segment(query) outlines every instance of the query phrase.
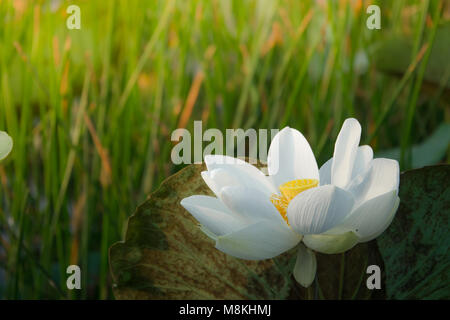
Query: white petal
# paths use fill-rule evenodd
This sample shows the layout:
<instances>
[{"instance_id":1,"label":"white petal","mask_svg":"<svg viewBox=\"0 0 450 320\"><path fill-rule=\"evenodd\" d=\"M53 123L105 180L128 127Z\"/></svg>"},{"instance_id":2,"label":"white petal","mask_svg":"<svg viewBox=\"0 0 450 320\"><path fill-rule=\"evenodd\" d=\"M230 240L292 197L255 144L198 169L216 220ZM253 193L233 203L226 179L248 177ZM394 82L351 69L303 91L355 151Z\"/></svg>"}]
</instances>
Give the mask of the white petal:
<instances>
[{"instance_id":1,"label":"white petal","mask_svg":"<svg viewBox=\"0 0 450 320\"><path fill-rule=\"evenodd\" d=\"M350 249L358 243L358 236L354 233L352 231L337 235L326 234L310 235L306 235L302 238L305 245L313 250L321 253L330 254L336 254L344 252Z\"/></svg>"},{"instance_id":2,"label":"white petal","mask_svg":"<svg viewBox=\"0 0 450 320\"><path fill-rule=\"evenodd\" d=\"M230 233L234 231L242 228L245 224L244 220L234 215L226 206L222 204L218 198L201 195L195 195L190 197L185 198L181 201L181 205L198 220L199 223L214 234L218 236Z\"/></svg>"},{"instance_id":3,"label":"white petal","mask_svg":"<svg viewBox=\"0 0 450 320\"><path fill-rule=\"evenodd\" d=\"M249 164L243 160L242 160L238 158L234 158L229 156L217 155L206 155L204 159L208 170L209 171L220 168L226 168L233 165L244 165Z\"/></svg>"},{"instance_id":4,"label":"white petal","mask_svg":"<svg viewBox=\"0 0 450 320\"><path fill-rule=\"evenodd\" d=\"M396 160L381 158L372 160L370 168L365 175L361 175L355 178L348 187L348 190L354 195L356 203L358 204L393 190L398 190L399 182L399 166Z\"/></svg>"},{"instance_id":5,"label":"white petal","mask_svg":"<svg viewBox=\"0 0 450 320\"><path fill-rule=\"evenodd\" d=\"M11 137L5 132L4 131L0 131L0 160L4 159L10 152L12 149L13 145L13 141Z\"/></svg>"},{"instance_id":6,"label":"white petal","mask_svg":"<svg viewBox=\"0 0 450 320\"><path fill-rule=\"evenodd\" d=\"M354 163L355 161L357 150L360 141L361 131L361 127L359 123L356 119L350 118L344 121L344 123L336 141L334 150L331 179L332 183L337 186L343 188L350 182Z\"/></svg>"},{"instance_id":7,"label":"white petal","mask_svg":"<svg viewBox=\"0 0 450 320\"><path fill-rule=\"evenodd\" d=\"M209 179L214 189L217 196L220 194L221 189L227 186L238 186L242 184L242 181L240 181L239 177L235 174L233 170L228 170L220 168L209 171L208 170L209 175Z\"/></svg>"},{"instance_id":8,"label":"white petal","mask_svg":"<svg viewBox=\"0 0 450 320\"><path fill-rule=\"evenodd\" d=\"M366 195L366 199L370 199L382 194L388 191L395 190L397 191L396 194L398 193L399 182L400 178L399 164L396 160L381 158L372 160L372 173L370 177L371 183Z\"/></svg>"},{"instance_id":9,"label":"white petal","mask_svg":"<svg viewBox=\"0 0 450 320\"><path fill-rule=\"evenodd\" d=\"M350 213L354 202L352 195L348 192L332 185L326 185L307 190L296 196L289 204L287 211L288 220L292 228L297 232L303 235L310 234L319 234L324 232L338 224Z\"/></svg>"},{"instance_id":10,"label":"white petal","mask_svg":"<svg viewBox=\"0 0 450 320\"><path fill-rule=\"evenodd\" d=\"M271 143L268 154L268 169L269 175L273 176L277 187L283 183L297 179L319 179L318 167L313 153L309 144L303 135L297 130L287 127L286 127L275 136Z\"/></svg>"},{"instance_id":11,"label":"white petal","mask_svg":"<svg viewBox=\"0 0 450 320\"><path fill-rule=\"evenodd\" d=\"M394 218L400 203L400 199L401 198L397 197L393 208L392 209L390 216L386 219L384 225L380 227L376 228L375 232L359 239L359 242L365 242L370 241L376 238L380 235L389 227L392 222Z\"/></svg>"},{"instance_id":12,"label":"white petal","mask_svg":"<svg viewBox=\"0 0 450 320\"><path fill-rule=\"evenodd\" d=\"M256 188L268 196L278 191L277 190L267 177L256 167L242 160L225 156L210 155L205 157L205 161L207 165L211 180L215 181L217 193L225 186L232 186L241 185ZM235 164L229 164L233 162Z\"/></svg>"},{"instance_id":13,"label":"white petal","mask_svg":"<svg viewBox=\"0 0 450 320\"><path fill-rule=\"evenodd\" d=\"M200 224L200 230L206 235L210 238L214 240L215 241L217 240L218 236L218 235L214 233L203 225Z\"/></svg>"},{"instance_id":14,"label":"white petal","mask_svg":"<svg viewBox=\"0 0 450 320\"><path fill-rule=\"evenodd\" d=\"M331 171L333 160L333 158L330 158L329 160L322 165L319 171L320 180L320 184L321 186L324 185L331 184Z\"/></svg>"},{"instance_id":15,"label":"white petal","mask_svg":"<svg viewBox=\"0 0 450 320\"><path fill-rule=\"evenodd\" d=\"M207 171L203 171L202 170L201 175L204 181L211 190L213 192L217 195L218 194L220 190L219 190L217 185L213 180L211 177L211 172Z\"/></svg>"},{"instance_id":16,"label":"white petal","mask_svg":"<svg viewBox=\"0 0 450 320\"><path fill-rule=\"evenodd\" d=\"M260 260L273 258L297 245L301 237L288 228L284 228L264 219L254 224L248 226L233 233L223 236L218 237L216 244L217 249L225 253L241 259L252 260Z\"/></svg>"},{"instance_id":17,"label":"white petal","mask_svg":"<svg viewBox=\"0 0 450 320\"><path fill-rule=\"evenodd\" d=\"M281 215L272 203L268 197L256 189L243 187L224 187L220 194L220 198L225 205L232 211L246 219L251 223L253 223L261 219L267 219L272 221L272 223L278 223L288 228L287 224L284 220Z\"/></svg>"},{"instance_id":18,"label":"white petal","mask_svg":"<svg viewBox=\"0 0 450 320\"><path fill-rule=\"evenodd\" d=\"M373 151L371 147L367 145L363 145L358 147L354 164L352 171L351 179L352 179L362 174L368 170L370 166L373 159Z\"/></svg>"},{"instance_id":19,"label":"white petal","mask_svg":"<svg viewBox=\"0 0 450 320\"><path fill-rule=\"evenodd\" d=\"M317 263L315 255L311 250L307 248L301 243L298 250L296 262L293 272L294 277L298 283L304 287L309 287L314 280L316 273L317 267Z\"/></svg>"},{"instance_id":20,"label":"white petal","mask_svg":"<svg viewBox=\"0 0 450 320\"><path fill-rule=\"evenodd\" d=\"M388 227L392 220L398 207L399 199L395 191L390 191L386 193L369 200L356 207L340 224L326 232L328 234L341 234L350 231L354 232L358 237L360 242L368 241L373 239L384 231Z\"/></svg>"},{"instance_id":21,"label":"white petal","mask_svg":"<svg viewBox=\"0 0 450 320\"><path fill-rule=\"evenodd\" d=\"M380 195L365 202L355 209L345 222L345 226L354 231L360 239L359 242L364 242L373 239L375 235L381 234L389 225L393 218L393 212L394 208L398 207L398 203L399 199L395 191L391 191L384 194Z\"/></svg>"},{"instance_id":22,"label":"white petal","mask_svg":"<svg viewBox=\"0 0 450 320\"><path fill-rule=\"evenodd\" d=\"M366 145L358 147L352 171L351 178L352 179L366 172L369 168L371 164L373 157L373 151L371 147ZM333 157L326 162L322 165L319 171L320 179L320 185L331 184L331 173L333 161Z\"/></svg>"}]
</instances>

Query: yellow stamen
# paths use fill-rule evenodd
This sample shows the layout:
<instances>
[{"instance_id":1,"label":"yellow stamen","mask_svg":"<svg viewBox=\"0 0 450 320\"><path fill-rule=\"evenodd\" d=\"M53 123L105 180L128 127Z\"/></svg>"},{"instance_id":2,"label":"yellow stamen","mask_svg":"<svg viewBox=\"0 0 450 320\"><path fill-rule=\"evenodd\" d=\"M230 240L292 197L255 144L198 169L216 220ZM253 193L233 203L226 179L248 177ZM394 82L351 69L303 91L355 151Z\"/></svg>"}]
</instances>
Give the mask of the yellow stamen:
<instances>
[{"instance_id":1,"label":"yellow stamen","mask_svg":"<svg viewBox=\"0 0 450 320\"><path fill-rule=\"evenodd\" d=\"M288 223L287 214L287 207L289 203L289 202L284 196L276 194L272 194L270 201L271 199L271 201L277 209L285 221Z\"/></svg>"},{"instance_id":2,"label":"yellow stamen","mask_svg":"<svg viewBox=\"0 0 450 320\"><path fill-rule=\"evenodd\" d=\"M289 224L287 216L287 208L291 200L300 193L308 189L318 186L318 180L314 179L298 179L300 180L295 180L285 183L279 187L281 194L272 194L270 199L281 215L285 221Z\"/></svg>"},{"instance_id":3,"label":"yellow stamen","mask_svg":"<svg viewBox=\"0 0 450 320\"><path fill-rule=\"evenodd\" d=\"M282 195L290 201L296 196L300 193L308 189L319 186L318 185L318 180L314 179L303 179L299 180L295 180L285 183L279 187L282 194Z\"/></svg>"}]
</instances>

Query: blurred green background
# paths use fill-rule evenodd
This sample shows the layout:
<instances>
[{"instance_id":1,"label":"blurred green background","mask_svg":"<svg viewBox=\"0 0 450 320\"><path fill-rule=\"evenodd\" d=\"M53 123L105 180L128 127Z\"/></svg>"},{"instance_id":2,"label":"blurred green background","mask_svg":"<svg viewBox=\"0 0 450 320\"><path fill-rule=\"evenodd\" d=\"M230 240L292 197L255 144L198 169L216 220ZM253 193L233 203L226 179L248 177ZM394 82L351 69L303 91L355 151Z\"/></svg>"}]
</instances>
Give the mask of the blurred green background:
<instances>
[{"instance_id":1,"label":"blurred green background","mask_svg":"<svg viewBox=\"0 0 450 320\"><path fill-rule=\"evenodd\" d=\"M51 1L1 0L0 8L0 129L8 132L14 139L14 151L0 166L0 299L68 298L79 299L113 299L108 262L108 246L122 239L127 219L135 209L161 181L181 168L170 161L172 131L178 128L192 129L194 120L203 120L203 128L281 128L287 125L299 129L308 139L320 165L331 157L336 136L345 117L356 117L363 126L362 143L370 143L376 152L399 159L402 169L449 160L448 146L450 110L449 105L450 1L360 1L356 0L338 1L230 1L226 0L198 1L92 1ZM78 264L82 271L82 290L67 291L66 286L66 266ZM368 30L366 9L372 3L381 7L381 30ZM81 8L81 30L66 29L67 8L72 3Z\"/></svg>"}]
</instances>

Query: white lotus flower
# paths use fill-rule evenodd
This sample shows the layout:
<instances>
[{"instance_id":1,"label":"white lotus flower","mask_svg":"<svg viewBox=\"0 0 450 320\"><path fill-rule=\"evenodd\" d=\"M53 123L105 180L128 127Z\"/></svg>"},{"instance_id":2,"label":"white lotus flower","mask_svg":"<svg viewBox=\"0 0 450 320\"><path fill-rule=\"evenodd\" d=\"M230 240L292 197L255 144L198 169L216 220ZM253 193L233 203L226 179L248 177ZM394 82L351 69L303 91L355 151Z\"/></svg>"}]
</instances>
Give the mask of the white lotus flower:
<instances>
[{"instance_id":1,"label":"white lotus flower","mask_svg":"<svg viewBox=\"0 0 450 320\"><path fill-rule=\"evenodd\" d=\"M4 159L9 154L12 149L13 145L13 141L11 137L5 132L4 131L0 131L0 161Z\"/></svg>"},{"instance_id":2,"label":"white lotus flower","mask_svg":"<svg viewBox=\"0 0 450 320\"><path fill-rule=\"evenodd\" d=\"M207 171L202 172L203 179L217 197L195 195L182 200L180 204L198 220L203 231L215 241L217 249L235 257L248 260L270 259L298 245L297 261L293 273L296 280L305 287L309 286L315 278L316 262L314 251L330 254L340 253L350 249L359 242L369 241L377 237L390 225L398 206L399 167L397 161L383 158L373 159L373 152L370 146L359 146L361 127L357 119L346 119L335 144L334 156L323 165L319 170L313 153L307 141L299 131L286 127L275 136L269 148L268 161L268 177L255 167L241 160L224 156L212 155L205 157Z\"/></svg>"}]
</instances>

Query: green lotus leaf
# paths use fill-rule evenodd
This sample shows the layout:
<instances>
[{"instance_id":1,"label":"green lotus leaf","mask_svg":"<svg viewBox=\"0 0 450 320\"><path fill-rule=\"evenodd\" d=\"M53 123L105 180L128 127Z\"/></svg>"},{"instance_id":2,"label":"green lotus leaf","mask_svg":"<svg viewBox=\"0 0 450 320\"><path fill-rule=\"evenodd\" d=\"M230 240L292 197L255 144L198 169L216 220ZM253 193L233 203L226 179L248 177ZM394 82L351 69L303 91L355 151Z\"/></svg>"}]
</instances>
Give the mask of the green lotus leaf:
<instances>
[{"instance_id":1,"label":"green lotus leaf","mask_svg":"<svg viewBox=\"0 0 450 320\"><path fill-rule=\"evenodd\" d=\"M384 72L394 74L404 74L412 60L411 54L413 46L413 40L412 36L406 36L402 34L395 34L389 36L381 43L375 53L375 61L377 69ZM425 71L424 78L429 85L434 87L442 85L448 89L450 86L449 76L450 68L450 62L448 58L450 55L450 23L445 23L437 28L435 38L432 45L429 59Z\"/></svg>"},{"instance_id":2,"label":"green lotus leaf","mask_svg":"<svg viewBox=\"0 0 450 320\"><path fill-rule=\"evenodd\" d=\"M412 168L414 169L437 164L444 158L449 147L450 143L450 123L442 123L430 136L421 143L413 146L412 149ZM377 152L376 157L395 159L400 162L401 156L401 151L399 147Z\"/></svg>"},{"instance_id":3,"label":"green lotus leaf","mask_svg":"<svg viewBox=\"0 0 450 320\"><path fill-rule=\"evenodd\" d=\"M201 231L196 220L179 205L183 198L196 194L213 195L199 174L205 169L204 165L190 165L164 181L159 189L150 195L129 219L125 241L114 244L110 249L110 267L114 285L114 294L117 299L303 299L314 298L337 299L351 299L384 298L384 290L367 290L366 285L366 267L371 264L377 264L382 268L383 263L375 241L357 245L346 253L337 255L317 254L317 280L310 288L306 289L297 284L292 274L296 253L295 248L274 259L262 261L247 261L234 258L215 249L214 242Z\"/></svg>"},{"instance_id":4,"label":"green lotus leaf","mask_svg":"<svg viewBox=\"0 0 450 320\"><path fill-rule=\"evenodd\" d=\"M377 240L380 251L385 263L386 283L386 293L388 298L399 299L450 299L450 232L449 218L450 214L450 165L438 165L404 172L401 177L399 194L401 201L397 214L391 225Z\"/></svg>"}]
</instances>

